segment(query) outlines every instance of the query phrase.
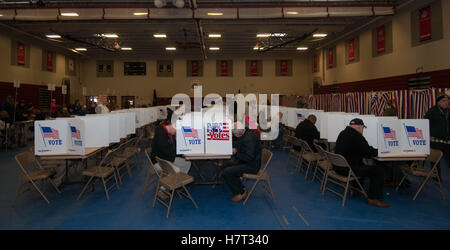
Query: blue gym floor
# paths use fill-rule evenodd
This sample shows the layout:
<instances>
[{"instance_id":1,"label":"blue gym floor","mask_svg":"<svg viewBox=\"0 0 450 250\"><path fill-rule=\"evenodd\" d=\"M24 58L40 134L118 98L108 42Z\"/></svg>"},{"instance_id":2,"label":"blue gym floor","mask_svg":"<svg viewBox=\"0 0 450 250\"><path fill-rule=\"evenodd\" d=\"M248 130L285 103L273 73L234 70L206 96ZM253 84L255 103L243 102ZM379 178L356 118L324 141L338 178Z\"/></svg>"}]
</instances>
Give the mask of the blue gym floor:
<instances>
[{"instance_id":1,"label":"blue gym floor","mask_svg":"<svg viewBox=\"0 0 450 250\"><path fill-rule=\"evenodd\" d=\"M442 200L438 191L429 183L414 202L412 198L418 187L418 180L410 179L412 186L401 193L390 187L385 187L385 200L391 204L391 208L379 208L367 205L363 197L349 197L344 208L341 204L341 198L327 191L323 197L319 189L320 183L311 181L311 174L306 181L303 174L295 172L293 165L286 169L287 152L275 150L269 170L276 203L273 203L269 196L263 194L262 186L258 187L245 206L241 203L231 203L232 196L227 186L223 192L221 186L214 187L206 185L192 187L191 193L199 208L195 208L188 198L175 197L169 218L165 218L166 208L158 203L152 208L155 186L151 187L142 195L148 164L145 159L143 168L133 168L132 177L125 176L120 190L113 189L110 193L111 200L107 200L100 182L93 191L88 190L79 201L75 199L83 187L80 183L62 188L62 194L58 194L54 189L48 188L45 192L51 203L47 204L36 191L32 190L19 197L14 207L11 205L18 182L20 171L14 159L14 155L29 148L21 148L16 150L0 151L0 229L139 229L176 230L194 229L199 230L312 230L359 229L380 230L450 229L450 171L446 165L442 167L443 185L447 200ZM249 190L253 182L249 181L247 185ZM191 169L191 175L196 176L195 170Z\"/></svg>"}]
</instances>

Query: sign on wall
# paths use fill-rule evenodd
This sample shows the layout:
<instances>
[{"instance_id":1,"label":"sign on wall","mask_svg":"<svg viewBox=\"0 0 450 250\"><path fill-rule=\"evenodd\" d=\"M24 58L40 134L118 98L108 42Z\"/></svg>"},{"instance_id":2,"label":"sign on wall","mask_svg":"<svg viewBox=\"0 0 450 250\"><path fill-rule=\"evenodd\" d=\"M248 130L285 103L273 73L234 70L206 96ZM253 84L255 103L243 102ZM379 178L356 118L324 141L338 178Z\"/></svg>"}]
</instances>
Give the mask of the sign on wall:
<instances>
[{"instance_id":1,"label":"sign on wall","mask_svg":"<svg viewBox=\"0 0 450 250\"><path fill-rule=\"evenodd\" d=\"M420 31L420 41L423 41L428 40L432 38L431 25L431 7L429 6L425 8L424 8L419 11Z\"/></svg>"},{"instance_id":2,"label":"sign on wall","mask_svg":"<svg viewBox=\"0 0 450 250\"><path fill-rule=\"evenodd\" d=\"M377 52L380 53L385 51L386 49L386 42L385 37L386 39L386 32L384 24L383 26L380 26L377 30Z\"/></svg>"},{"instance_id":3,"label":"sign on wall","mask_svg":"<svg viewBox=\"0 0 450 250\"><path fill-rule=\"evenodd\" d=\"M25 51L26 49L25 44L21 43L22 42L17 42L17 64L20 65L25 65Z\"/></svg>"}]
</instances>

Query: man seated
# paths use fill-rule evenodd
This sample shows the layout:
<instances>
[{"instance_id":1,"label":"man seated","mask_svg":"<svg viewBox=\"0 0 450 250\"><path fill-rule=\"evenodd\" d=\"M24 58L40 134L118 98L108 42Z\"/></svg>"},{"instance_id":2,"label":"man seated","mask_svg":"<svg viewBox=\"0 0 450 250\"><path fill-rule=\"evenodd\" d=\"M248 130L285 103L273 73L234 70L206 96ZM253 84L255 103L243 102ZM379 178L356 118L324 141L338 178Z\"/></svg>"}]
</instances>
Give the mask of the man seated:
<instances>
[{"instance_id":1,"label":"man seated","mask_svg":"<svg viewBox=\"0 0 450 250\"><path fill-rule=\"evenodd\" d=\"M366 202L370 205L381 207L389 207L389 203L380 201L383 197L384 174L384 170L382 166L371 165L371 166L363 164L363 158L369 158L377 156L377 150L369 145L366 139L364 138L363 133L364 128L366 127L361 119L355 118L350 123L338 136L336 143L335 153L344 156L353 171L357 177L367 177L370 181L368 192L368 198ZM348 175L348 168L333 166L333 170L337 173L346 176Z\"/></svg>"},{"instance_id":2,"label":"man seated","mask_svg":"<svg viewBox=\"0 0 450 250\"><path fill-rule=\"evenodd\" d=\"M246 189L240 179L244 173L256 174L259 171L261 163L261 143L258 136L246 127L241 129L242 123L236 122L238 123L234 123L233 136L236 138L233 142L233 153L232 160L223 164L222 166L223 172L223 176L233 195L232 202L239 202L247 197L248 194Z\"/></svg>"},{"instance_id":3,"label":"man seated","mask_svg":"<svg viewBox=\"0 0 450 250\"><path fill-rule=\"evenodd\" d=\"M173 163L173 167L175 172L188 173L191 166L191 162L187 161L180 157L177 157L176 152L176 129L174 125L168 120L163 123L155 128L155 133L154 138L152 142L152 146L151 159L157 169L160 169L159 165L157 164L156 157L166 160Z\"/></svg>"},{"instance_id":4,"label":"man seated","mask_svg":"<svg viewBox=\"0 0 450 250\"><path fill-rule=\"evenodd\" d=\"M307 142L311 149L315 152L317 152L317 151L314 145L314 139L319 140L320 138L320 133L317 129L315 125L317 118L315 115L309 115L308 118L298 124L295 131L295 137L303 140ZM293 148L300 151L300 148L296 147Z\"/></svg>"}]
</instances>

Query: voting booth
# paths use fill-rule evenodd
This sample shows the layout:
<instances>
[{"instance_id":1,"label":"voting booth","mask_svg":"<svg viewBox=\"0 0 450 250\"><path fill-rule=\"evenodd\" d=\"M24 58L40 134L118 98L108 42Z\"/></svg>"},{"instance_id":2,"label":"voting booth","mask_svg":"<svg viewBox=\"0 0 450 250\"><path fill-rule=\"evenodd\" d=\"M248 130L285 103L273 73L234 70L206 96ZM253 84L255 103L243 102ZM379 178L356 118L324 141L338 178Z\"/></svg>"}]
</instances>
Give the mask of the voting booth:
<instances>
[{"instance_id":1,"label":"voting booth","mask_svg":"<svg viewBox=\"0 0 450 250\"><path fill-rule=\"evenodd\" d=\"M85 129L84 122L76 119L62 119L58 120L53 120L35 121L34 125L35 139L34 146L36 155L47 155L64 154L85 155L85 147L84 139L86 138L84 133Z\"/></svg>"},{"instance_id":2,"label":"voting booth","mask_svg":"<svg viewBox=\"0 0 450 250\"><path fill-rule=\"evenodd\" d=\"M402 143L402 151L401 149L402 154L430 154L430 144L429 123L429 119L399 119L400 127L400 132Z\"/></svg>"},{"instance_id":3,"label":"voting booth","mask_svg":"<svg viewBox=\"0 0 450 250\"><path fill-rule=\"evenodd\" d=\"M210 154L225 154L232 155L232 121L228 118L224 109L213 109L203 114L203 119L205 135L205 153Z\"/></svg>"},{"instance_id":4,"label":"voting booth","mask_svg":"<svg viewBox=\"0 0 450 250\"><path fill-rule=\"evenodd\" d=\"M162 120L167 119L167 107L165 106L158 106L157 109L158 109L157 114L157 118L158 120Z\"/></svg>"},{"instance_id":5,"label":"voting booth","mask_svg":"<svg viewBox=\"0 0 450 250\"><path fill-rule=\"evenodd\" d=\"M201 112L192 112L180 117L180 119L176 121L176 146L177 154L201 154L205 152L205 139L203 125L203 117Z\"/></svg>"},{"instance_id":6,"label":"voting booth","mask_svg":"<svg viewBox=\"0 0 450 250\"><path fill-rule=\"evenodd\" d=\"M105 147L109 146L110 142L110 121L109 117L105 116L97 115L87 115L77 117L84 122L85 126L85 143L86 147Z\"/></svg>"},{"instance_id":7,"label":"voting booth","mask_svg":"<svg viewBox=\"0 0 450 250\"><path fill-rule=\"evenodd\" d=\"M289 108L288 111L288 126L291 127L296 128L298 124L304 121L308 116L308 109L301 109L293 108Z\"/></svg>"}]
</instances>

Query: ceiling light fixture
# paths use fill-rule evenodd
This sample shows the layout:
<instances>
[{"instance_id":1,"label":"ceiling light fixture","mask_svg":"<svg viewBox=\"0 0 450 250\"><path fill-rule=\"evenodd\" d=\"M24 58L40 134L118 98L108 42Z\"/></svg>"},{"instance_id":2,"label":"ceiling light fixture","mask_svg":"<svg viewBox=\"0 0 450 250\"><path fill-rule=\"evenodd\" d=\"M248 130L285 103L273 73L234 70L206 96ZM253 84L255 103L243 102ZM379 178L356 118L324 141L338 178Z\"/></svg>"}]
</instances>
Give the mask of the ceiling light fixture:
<instances>
[{"instance_id":1,"label":"ceiling light fixture","mask_svg":"<svg viewBox=\"0 0 450 250\"><path fill-rule=\"evenodd\" d=\"M75 48L76 51L87 51L87 49L85 48Z\"/></svg>"},{"instance_id":2,"label":"ceiling light fixture","mask_svg":"<svg viewBox=\"0 0 450 250\"><path fill-rule=\"evenodd\" d=\"M129 51L133 49L130 47L122 47L121 50L125 50Z\"/></svg>"},{"instance_id":3,"label":"ceiling light fixture","mask_svg":"<svg viewBox=\"0 0 450 250\"><path fill-rule=\"evenodd\" d=\"M72 13L61 13L61 16L75 17L79 16L79 14L74 12Z\"/></svg>"},{"instance_id":4,"label":"ceiling light fixture","mask_svg":"<svg viewBox=\"0 0 450 250\"><path fill-rule=\"evenodd\" d=\"M148 15L148 12L136 12L132 14L136 16L141 16Z\"/></svg>"},{"instance_id":5,"label":"ceiling light fixture","mask_svg":"<svg viewBox=\"0 0 450 250\"><path fill-rule=\"evenodd\" d=\"M166 38L167 37L166 34L154 34L153 36L156 38Z\"/></svg>"},{"instance_id":6,"label":"ceiling light fixture","mask_svg":"<svg viewBox=\"0 0 450 250\"><path fill-rule=\"evenodd\" d=\"M173 51L177 49L174 47L166 47L165 49L169 51Z\"/></svg>"},{"instance_id":7,"label":"ceiling light fixture","mask_svg":"<svg viewBox=\"0 0 450 250\"><path fill-rule=\"evenodd\" d=\"M210 12L212 13L207 13L207 15L212 16L221 16L224 14L220 12Z\"/></svg>"},{"instance_id":8,"label":"ceiling light fixture","mask_svg":"<svg viewBox=\"0 0 450 250\"><path fill-rule=\"evenodd\" d=\"M327 35L328 34L320 33L316 33L318 34L313 34L313 37L320 38L326 37Z\"/></svg>"},{"instance_id":9,"label":"ceiling light fixture","mask_svg":"<svg viewBox=\"0 0 450 250\"><path fill-rule=\"evenodd\" d=\"M210 47L209 50L220 50L220 48L218 47Z\"/></svg>"},{"instance_id":10,"label":"ceiling light fixture","mask_svg":"<svg viewBox=\"0 0 450 250\"><path fill-rule=\"evenodd\" d=\"M61 36L59 35L54 34L50 34L45 36L48 38L61 38Z\"/></svg>"},{"instance_id":11,"label":"ceiling light fixture","mask_svg":"<svg viewBox=\"0 0 450 250\"><path fill-rule=\"evenodd\" d=\"M208 37L213 38L221 38L221 34L209 34Z\"/></svg>"},{"instance_id":12,"label":"ceiling light fixture","mask_svg":"<svg viewBox=\"0 0 450 250\"><path fill-rule=\"evenodd\" d=\"M297 47L297 50L303 51L308 50L308 47Z\"/></svg>"},{"instance_id":13,"label":"ceiling light fixture","mask_svg":"<svg viewBox=\"0 0 450 250\"><path fill-rule=\"evenodd\" d=\"M120 37L116 34L113 34L110 33L106 34L102 34L102 37L109 38L116 38Z\"/></svg>"},{"instance_id":14,"label":"ceiling light fixture","mask_svg":"<svg viewBox=\"0 0 450 250\"><path fill-rule=\"evenodd\" d=\"M299 13L295 11L287 11L286 14L292 15L296 15Z\"/></svg>"}]
</instances>

